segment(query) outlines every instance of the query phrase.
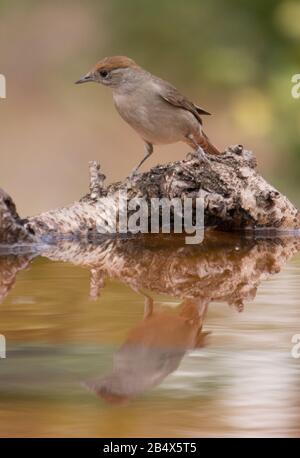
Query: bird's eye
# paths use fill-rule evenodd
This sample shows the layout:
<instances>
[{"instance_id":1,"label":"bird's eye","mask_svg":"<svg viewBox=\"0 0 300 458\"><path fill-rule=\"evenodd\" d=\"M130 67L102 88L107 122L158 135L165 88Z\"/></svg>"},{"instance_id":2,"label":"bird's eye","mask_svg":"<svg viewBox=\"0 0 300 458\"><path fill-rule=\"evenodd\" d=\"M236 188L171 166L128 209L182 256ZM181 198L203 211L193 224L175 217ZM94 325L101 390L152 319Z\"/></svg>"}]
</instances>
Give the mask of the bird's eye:
<instances>
[{"instance_id":1,"label":"bird's eye","mask_svg":"<svg viewBox=\"0 0 300 458\"><path fill-rule=\"evenodd\" d=\"M109 74L108 71L104 70L102 70L99 72L101 77L104 78L106 78L108 75Z\"/></svg>"}]
</instances>

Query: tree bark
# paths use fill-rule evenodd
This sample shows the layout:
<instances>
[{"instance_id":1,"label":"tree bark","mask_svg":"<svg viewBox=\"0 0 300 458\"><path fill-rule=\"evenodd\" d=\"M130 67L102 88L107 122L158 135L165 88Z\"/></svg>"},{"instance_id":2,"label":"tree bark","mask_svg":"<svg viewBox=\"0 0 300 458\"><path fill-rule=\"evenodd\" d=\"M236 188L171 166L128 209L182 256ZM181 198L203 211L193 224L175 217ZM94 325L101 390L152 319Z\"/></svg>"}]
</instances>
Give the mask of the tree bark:
<instances>
[{"instance_id":1,"label":"tree bark","mask_svg":"<svg viewBox=\"0 0 300 458\"><path fill-rule=\"evenodd\" d=\"M105 177L100 171L100 165L95 162L90 162L90 192L79 200L66 207L53 210L25 219L19 218L12 200L4 191L0 191L0 242L5 243L48 241L57 238L82 238L94 236L104 227L110 232L113 218L112 203L117 201L120 192L126 192L127 198L142 197L149 203L151 198L194 198L202 196L204 200L205 227L213 227L223 231L253 231L257 230L290 231L297 235L300 225L299 212L288 199L263 179L256 169L256 158L251 152L238 145L229 148L220 156L209 156L209 162L200 162L198 158L191 154L184 160L154 167L150 171L136 176L133 181L125 181L108 185L104 185Z\"/></svg>"}]
</instances>

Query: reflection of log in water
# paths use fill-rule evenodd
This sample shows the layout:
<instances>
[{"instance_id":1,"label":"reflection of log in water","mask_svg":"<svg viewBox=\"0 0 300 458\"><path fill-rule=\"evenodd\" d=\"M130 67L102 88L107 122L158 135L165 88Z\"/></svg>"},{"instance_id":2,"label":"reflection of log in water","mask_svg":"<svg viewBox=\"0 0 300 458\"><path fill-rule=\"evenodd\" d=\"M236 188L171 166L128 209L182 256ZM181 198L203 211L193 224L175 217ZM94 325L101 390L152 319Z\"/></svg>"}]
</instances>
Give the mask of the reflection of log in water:
<instances>
[{"instance_id":1,"label":"reflection of log in water","mask_svg":"<svg viewBox=\"0 0 300 458\"><path fill-rule=\"evenodd\" d=\"M185 246L182 238L167 238L148 236L123 240L121 239L107 240L99 244L62 241L56 245L40 247L38 254L53 260L68 262L91 269L91 296L95 298L103 287L107 278L113 278L129 285L135 290L147 290L183 299L188 298L196 298L210 301L217 300L241 307L244 301L250 300L255 296L256 290L261 281L280 271L287 261L291 257L300 249L300 238L282 238L253 240L227 234L206 233L205 241L199 246ZM16 274L26 267L33 254L20 256L0 256L0 300L4 298L14 283Z\"/></svg>"},{"instance_id":2,"label":"reflection of log in water","mask_svg":"<svg viewBox=\"0 0 300 458\"><path fill-rule=\"evenodd\" d=\"M144 237L125 240L111 240L97 246L90 244L83 244L63 241L57 246L47 248L43 255L53 260L60 260L91 268L91 292L94 298L98 290L103 287L105 278L113 278L129 285L135 290L146 290L170 295L177 298L194 298L211 301L223 301L241 308L244 301L254 299L257 288L261 281L280 271L289 258L300 249L300 240L296 238L257 240L241 238L235 236L211 232L206 234L205 242L198 246L190 246L184 245L183 240L173 238L171 243L159 237Z\"/></svg>"},{"instance_id":3,"label":"reflection of log in water","mask_svg":"<svg viewBox=\"0 0 300 458\"><path fill-rule=\"evenodd\" d=\"M25 255L21 256L8 255L10 256L6 256L0 257L0 304L11 289L15 283L16 277L19 271L25 269L28 265L30 261L30 256Z\"/></svg>"}]
</instances>

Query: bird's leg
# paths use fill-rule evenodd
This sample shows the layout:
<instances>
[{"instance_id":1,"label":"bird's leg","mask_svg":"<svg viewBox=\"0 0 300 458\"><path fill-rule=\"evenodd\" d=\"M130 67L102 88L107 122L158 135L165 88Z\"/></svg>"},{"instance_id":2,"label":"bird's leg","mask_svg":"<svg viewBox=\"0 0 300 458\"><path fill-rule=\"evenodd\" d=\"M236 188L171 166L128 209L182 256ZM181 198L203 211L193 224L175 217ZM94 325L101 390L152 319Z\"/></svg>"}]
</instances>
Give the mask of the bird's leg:
<instances>
[{"instance_id":1,"label":"bird's leg","mask_svg":"<svg viewBox=\"0 0 300 458\"><path fill-rule=\"evenodd\" d=\"M197 155L200 162L208 163L210 162L202 147L195 141L193 136L192 135L188 135L187 138L188 139L190 144L195 147L195 152Z\"/></svg>"},{"instance_id":2,"label":"bird's leg","mask_svg":"<svg viewBox=\"0 0 300 458\"><path fill-rule=\"evenodd\" d=\"M130 179L134 176L141 166L150 156L153 152L153 146L151 143L147 142L145 142L145 153L146 153L144 157L140 162L132 171L128 177Z\"/></svg>"},{"instance_id":3,"label":"bird's leg","mask_svg":"<svg viewBox=\"0 0 300 458\"><path fill-rule=\"evenodd\" d=\"M145 294L144 309L144 319L151 317L153 313L154 309L154 302L152 298L150 296L146 295Z\"/></svg>"},{"instance_id":4,"label":"bird's leg","mask_svg":"<svg viewBox=\"0 0 300 458\"><path fill-rule=\"evenodd\" d=\"M144 297L144 319L148 318L153 315L154 309L154 302L153 298L142 290L137 287L133 285L131 285L132 290L141 295Z\"/></svg>"}]
</instances>

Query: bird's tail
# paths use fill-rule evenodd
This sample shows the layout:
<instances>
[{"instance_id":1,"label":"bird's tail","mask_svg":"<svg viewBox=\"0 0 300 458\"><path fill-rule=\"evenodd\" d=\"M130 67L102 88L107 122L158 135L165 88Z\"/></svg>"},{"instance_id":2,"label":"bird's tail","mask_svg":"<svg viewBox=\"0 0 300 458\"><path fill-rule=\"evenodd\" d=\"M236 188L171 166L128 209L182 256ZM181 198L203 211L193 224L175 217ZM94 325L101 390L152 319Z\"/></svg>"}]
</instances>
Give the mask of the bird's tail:
<instances>
[{"instance_id":1,"label":"bird's tail","mask_svg":"<svg viewBox=\"0 0 300 458\"><path fill-rule=\"evenodd\" d=\"M203 131L200 136L198 140L197 138L197 143L202 147L205 152L210 154L217 155L221 154L221 152L211 143L209 139Z\"/></svg>"}]
</instances>

